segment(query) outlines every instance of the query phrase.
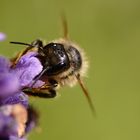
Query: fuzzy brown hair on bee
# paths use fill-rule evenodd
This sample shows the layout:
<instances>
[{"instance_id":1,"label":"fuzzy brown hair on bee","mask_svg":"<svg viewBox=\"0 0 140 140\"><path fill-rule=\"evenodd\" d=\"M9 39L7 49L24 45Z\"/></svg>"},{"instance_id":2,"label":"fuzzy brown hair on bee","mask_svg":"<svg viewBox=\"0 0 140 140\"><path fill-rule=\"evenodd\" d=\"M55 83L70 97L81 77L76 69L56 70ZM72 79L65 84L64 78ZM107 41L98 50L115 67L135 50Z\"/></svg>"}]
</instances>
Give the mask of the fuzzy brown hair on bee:
<instances>
[{"instance_id":1,"label":"fuzzy brown hair on bee","mask_svg":"<svg viewBox=\"0 0 140 140\"><path fill-rule=\"evenodd\" d=\"M36 57L38 58L43 66L43 70L34 79L32 86L23 90L23 91L29 95L37 96L45 98L52 98L56 96L56 89L58 89L58 87L62 87L66 85L67 85L71 87L75 85L78 82L87 98L89 104L91 109L95 114L95 110L90 97L81 79L85 76L88 68L88 62L83 50L76 43L72 42L68 36L68 32L67 23L64 17L63 20L64 35L62 38L51 41L47 44L44 44L42 40L36 40L34 41L30 44L19 42L10 42L16 44L27 45L28 47L23 51L14 59L13 66L14 67L17 63L21 57L29 51L35 51L39 54ZM34 84L38 81L36 80L41 80L47 83L38 89L33 88ZM44 90L48 90L48 94L44 94Z\"/></svg>"}]
</instances>

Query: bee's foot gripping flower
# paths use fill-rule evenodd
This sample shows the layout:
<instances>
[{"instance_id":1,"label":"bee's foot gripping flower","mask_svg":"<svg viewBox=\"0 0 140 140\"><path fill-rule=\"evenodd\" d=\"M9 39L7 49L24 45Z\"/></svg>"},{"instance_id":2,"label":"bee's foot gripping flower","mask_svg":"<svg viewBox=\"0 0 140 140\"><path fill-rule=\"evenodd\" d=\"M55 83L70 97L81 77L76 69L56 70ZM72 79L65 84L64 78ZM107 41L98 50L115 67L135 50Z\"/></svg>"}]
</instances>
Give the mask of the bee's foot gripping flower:
<instances>
[{"instance_id":1,"label":"bee's foot gripping flower","mask_svg":"<svg viewBox=\"0 0 140 140\"><path fill-rule=\"evenodd\" d=\"M33 81L36 75L37 76L42 70L42 66L38 59L35 57L37 53L30 52L32 53L28 53L21 57L15 68L11 68L12 62L7 59L6 58L1 56L0 59L0 140L25 140L26 133L29 133L31 130L36 125L38 116L35 110L31 107L30 106L28 100L28 96L21 90L25 87L28 87ZM40 81L34 86L40 86L44 83Z\"/></svg>"}]
</instances>

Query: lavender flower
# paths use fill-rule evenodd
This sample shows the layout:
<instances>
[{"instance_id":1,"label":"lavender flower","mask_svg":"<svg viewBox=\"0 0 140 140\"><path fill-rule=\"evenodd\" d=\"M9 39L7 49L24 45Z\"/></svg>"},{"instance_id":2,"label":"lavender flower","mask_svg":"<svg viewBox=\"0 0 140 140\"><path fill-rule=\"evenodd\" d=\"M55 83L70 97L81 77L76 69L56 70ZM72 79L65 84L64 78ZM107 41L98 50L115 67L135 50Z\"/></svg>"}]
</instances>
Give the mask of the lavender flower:
<instances>
[{"instance_id":1,"label":"lavender flower","mask_svg":"<svg viewBox=\"0 0 140 140\"><path fill-rule=\"evenodd\" d=\"M4 41L6 39L6 35L4 33L0 32L0 41Z\"/></svg>"},{"instance_id":2,"label":"lavender flower","mask_svg":"<svg viewBox=\"0 0 140 140\"><path fill-rule=\"evenodd\" d=\"M0 139L5 140L24 140L26 139L21 137L27 134L36 125L38 116L35 110L30 107L28 101L28 97L22 91L23 87L28 87L32 84L33 80L42 70L42 66L40 62L36 57L36 53L32 52L30 52L21 57L15 68L11 68L12 62L7 59L6 58L1 56L0 59ZM16 108L14 112L10 111L10 114L8 109L2 109L7 107L7 104L11 108ZM40 86L44 84L44 82L40 81L39 81L33 86L36 87ZM20 108L24 113L21 117L21 113L15 113L20 110L18 109ZM24 119L18 119L23 116L25 116ZM4 123L2 125L1 121L2 122ZM27 118L26 116L25 114L27 114ZM21 121L26 120L23 122ZM2 131L6 130L5 131L5 132Z\"/></svg>"},{"instance_id":3,"label":"lavender flower","mask_svg":"<svg viewBox=\"0 0 140 140\"><path fill-rule=\"evenodd\" d=\"M21 58L17 64L15 68L11 68L11 64L12 65L10 61L4 57L1 56L0 59L0 91L1 91L0 95L0 99L7 98L5 97L11 96L17 93L20 93L23 87L29 87L33 81L33 78L38 75L41 71L42 70L42 66L39 60L35 57L36 55L36 53L32 52L30 52L21 57ZM40 81L38 81L35 86L35 87L40 86L44 84L44 82Z\"/></svg>"},{"instance_id":4,"label":"lavender flower","mask_svg":"<svg viewBox=\"0 0 140 140\"><path fill-rule=\"evenodd\" d=\"M18 91L19 89L19 83L18 78L14 73L13 75L10 71L10 65L11 65L9 60L4 57L1 56L0 59L0 100L12 95Z\"/></svg>"},{"instance_id":5,"label":"lavender flower","mask_svg":"<svg viewBox=\"0 0 140 140\"><path fill-rule=\"evenodd\" d=\"M14 136L9 136L9 138L7 139L6 140L26 140L26 138L25 137L19 138ZM5 140L5 139L4 139Z\"/></svg>"},{"instance_id":6,"label":"lavender flower","mask_svg":"<svg viewBox=\"0 0 140 140\"><path fill-rule=\"evenodd\" d=\"M19 93L18 91L17 93L15 93L11 96L9 96L6 98L2 100L0 100L0 106L3 105L9 105L16 104L20 103L21 104L26 108L28 108L29 103L28 102L28 96L26 95L22 92Z\"/></svg>"}]
</instances>

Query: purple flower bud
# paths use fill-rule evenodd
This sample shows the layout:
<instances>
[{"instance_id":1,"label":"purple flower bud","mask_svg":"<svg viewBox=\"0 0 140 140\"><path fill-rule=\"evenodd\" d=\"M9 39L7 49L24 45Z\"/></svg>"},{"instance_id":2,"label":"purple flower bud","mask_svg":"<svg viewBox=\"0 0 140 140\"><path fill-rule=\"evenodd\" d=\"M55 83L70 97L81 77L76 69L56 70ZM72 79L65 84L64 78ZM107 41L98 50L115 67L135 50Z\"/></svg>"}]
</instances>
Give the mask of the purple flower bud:
<instances>
[{"instance_id":1,"label":"purple flower bud","mask_svg":"<svg viewBox=\"0 0 140 140\"><path fill-rule=\"evenodd\" d=\"M6 39L6 35L4 33L0 32L0 41L4 41Z\"/></svg>"}]
</instances>

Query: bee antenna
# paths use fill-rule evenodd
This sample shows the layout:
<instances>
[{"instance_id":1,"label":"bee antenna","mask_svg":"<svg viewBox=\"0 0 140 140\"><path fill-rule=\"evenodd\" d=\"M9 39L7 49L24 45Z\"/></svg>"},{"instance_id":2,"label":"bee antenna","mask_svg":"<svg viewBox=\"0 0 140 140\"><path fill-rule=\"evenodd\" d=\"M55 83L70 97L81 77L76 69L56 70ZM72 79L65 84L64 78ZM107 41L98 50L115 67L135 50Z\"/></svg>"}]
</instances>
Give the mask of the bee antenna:
<instances>
[{"instance_id":1,"label":"bee antenna","mask_svg":"<svg viewBox=\"0 0 140 140\"><path fill-rule=\"evenodd\" d=\"M32 45L27 43L19 42L13 42L13 41L9 43L13 44L17 44L29 46L33 48L34 47L36 47Z\"/></svg>"},{"instance_id":2,"label":"bee antenna","mask_svg":"<svg viewBox=\"0 0 140 140\"><path fill-rule=\"evenodd\" d=\"M68 35L68 25L66 17L64 13L65 12L62 12L61 17L63 29L63 35L64 39L68 39L69 38Z\"/></svg>"},{"instance_id":3,"label":"bee antenna","mask_svg":"<svg viewBox=\"0 0 140 140\"><path fill-rule=\"evenodd\" d=\"M90 96L89 95L89 94L83 83L83 82L80 78L80 74L76 75L75 75L82 90L83 90L83 94L84 93L89 104L90 109L91 109L93 115L96 116L96 111Z\"/></svg>"}]
</instances>

